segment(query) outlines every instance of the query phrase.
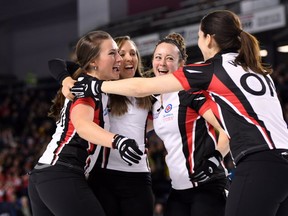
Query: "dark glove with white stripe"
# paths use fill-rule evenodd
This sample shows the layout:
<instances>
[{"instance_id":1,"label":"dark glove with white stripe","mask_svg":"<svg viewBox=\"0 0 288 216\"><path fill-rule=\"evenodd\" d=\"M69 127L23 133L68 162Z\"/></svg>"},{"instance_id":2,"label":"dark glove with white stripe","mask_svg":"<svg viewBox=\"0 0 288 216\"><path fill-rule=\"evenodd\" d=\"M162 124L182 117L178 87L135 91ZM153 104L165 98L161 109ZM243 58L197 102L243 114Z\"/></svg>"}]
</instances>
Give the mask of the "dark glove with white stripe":
<instances>
[{"instance_id":1,"label":"dark glove with white stripe","mask_svg":"<svg viewBox=\"0 0 288 216\"><path fill-rule=\"evenodd\" d=\"M222 159L223 159L222 155L218 150L214 150L214 152L208 156L203 159L200 164L194 171L195 172L191 175L190 176L190 180L195 183L201 183L205 182L209 180L216 170L221 164Z\"/></svg>"},{"instance_id":2,"label":"dark glove with white stripe","mask_svg":"<svg viewBox=\"0 0 288 216\"><path fill-rule=\"evenodd\" d=\"M89 97L95 97L102 93L101 88L103 81L101 80L96 79L98 78L87 76L83 76L85 77L78 78L78 80L70 90L73 95L78 98Z\"/></svg>"},{"instance_id":3,"label":"dark glove with white stripe","mask_svg":"<svg viewBox=\"0 0 288 216\"><path fill-rule=\"evenodd\" d=\"M119 152L122 159L130 166L135 163L138 164L141 159L141 157L143 154L143 153L139 148L135 140L134 139L130 139L124 136L117 134L116 134L113 139L112 144L112 148L117 149L118 149Z\"/></svg>"}]
</instances>

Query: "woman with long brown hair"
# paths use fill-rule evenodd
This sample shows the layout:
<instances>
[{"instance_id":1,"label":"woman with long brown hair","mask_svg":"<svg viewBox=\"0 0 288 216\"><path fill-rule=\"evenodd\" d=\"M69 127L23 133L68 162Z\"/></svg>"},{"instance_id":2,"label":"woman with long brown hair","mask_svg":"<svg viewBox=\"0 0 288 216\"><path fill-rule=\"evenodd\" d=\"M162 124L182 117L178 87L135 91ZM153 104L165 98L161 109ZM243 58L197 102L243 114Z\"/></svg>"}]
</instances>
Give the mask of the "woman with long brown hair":
<instances>
[{"instance_id":1,"label":"woman with long brown hair","mask_svg":"<svg viewBox=\"0 0 288 216\"><path fill-rule=\"evenodd\" d=\"M153 216L153 196L151 184L151 175L146 153L142 155L138 164L133 164L133 166L129 166L122 160L118 151L110 148L102 147L97 156L93 158L95 165L87 167L88 182L102 205L107 216L117 216L119 215L132 216L136 215L141 216ZM145 152L146 124L148 113L151 109L152 104L150 96L138 98L109 94L108 108L107 112L110 124L109 131L125 135L135 139L141 151ZM143 74L143 68L140 54L135 44L129 36L119 36L114 39L119 48L118 52L122 59L119 69L119 78L124 79L134 77L141 77ZM70 77L79 66L72 62L55 59L49 61L50 70L52 75L61 84L63 84L63 94L68 98L74 98L69 94L69 86L73 85L75 81Z\"/></svg>"},{"instance_id":2,"label":"woman with long brown hair","mask_svg":"<svg viewBox=\"0 0 288 216\"><path fill-rule=\"evenodd\" d=\"M55 98L50 115L56 118L57 124L56 130L52 138L43 154L34 168L30 173L28 190L32 208L33 215L38 216L55 215L59 216L68 215L73 215L77 216L82 215L99 215L104 216L105 214L98 200L88 185L85 176L85 170L87 166L93 166L93 155L97 154L100 145L118 150L121 158L128 164L139 163L143 154L134 140L118 134L112 133L104 129L107 123L107 108L106 104L108 99L106 94L90 97L76 99L72 101L65 99L60 90ZM76 48L76 54L80 67L75 73L74 78L80 80L85 78L90 79L94 78L103 80L118 79L119 75L119 68L122 60L119 54L117 45L113 39L108 33L101 31L93 31L83 36L78 42Z\"/></svg>"}]
</instances>

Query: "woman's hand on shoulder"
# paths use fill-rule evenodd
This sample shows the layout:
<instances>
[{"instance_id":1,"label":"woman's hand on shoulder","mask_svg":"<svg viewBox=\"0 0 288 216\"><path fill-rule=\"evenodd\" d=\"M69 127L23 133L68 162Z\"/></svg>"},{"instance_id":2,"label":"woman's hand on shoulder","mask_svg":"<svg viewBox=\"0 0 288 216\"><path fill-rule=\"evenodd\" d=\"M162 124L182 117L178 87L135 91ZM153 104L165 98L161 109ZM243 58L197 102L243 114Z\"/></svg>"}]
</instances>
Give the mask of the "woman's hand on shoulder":
<instances>
[{"instance_id":1,"label":"woman's hand on shoulder","mask_svg":"<svg viewBox=\"0 0 288 216\"><path fill-rule=\"evenodd\" d=\"M62 82L62 93L67 99L72 100L73 100L75 96L71 93L70 88L72 88L73 87L75 82L77 81L75 80L74 80L70 77L66 77Z\"/></svg>"}]
</instances>

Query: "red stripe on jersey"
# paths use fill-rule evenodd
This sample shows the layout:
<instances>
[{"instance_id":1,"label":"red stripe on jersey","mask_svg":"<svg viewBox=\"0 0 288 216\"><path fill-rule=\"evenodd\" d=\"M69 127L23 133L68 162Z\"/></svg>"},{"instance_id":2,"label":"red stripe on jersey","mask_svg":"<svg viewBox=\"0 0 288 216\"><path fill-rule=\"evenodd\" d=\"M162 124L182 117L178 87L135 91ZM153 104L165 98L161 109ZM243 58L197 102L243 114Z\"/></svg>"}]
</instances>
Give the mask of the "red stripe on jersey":
<instances>
[{"instance_id":1,"label":"red stripe on jersey","mask_svg":"<svg viewBox=\"0 0 288 216\"><path fill-rule=\"evenodd\" d=\"M192 109L187 109L186 115L186 119L185 124L186 130L187 143L189 154L188 158L187 158L190 170L189 169L190 173L193 173L194 163L194 159L193 161L194 156L193 156L195 148L195 132L196 120L198 116L198 114Z\"/></svg>"},{"instance_id":2,"label":"red stripe on jersey","mask_svg":"<svg viewBox=\"0 0 288 216\"><path fill-rule=\"evenodd\" d=\"M90 166L91 160L91 158L89 157L87 157L86 163L84 169L84 170L88 170L86 169Z\"/></svg>"},{"instance_id":3,"label":"red stripe on jersey","mask_svg":"<svg viewBox=\"0 0 288 216\"><path fill-rule=\"evenodd\" d=\"M89 144L88 142L89 146L87 150L87 151L89 155L93 153L94 153L95 149L96 149L96 145L92 143L89 142Z\"/></svg>"},{"instance_id":4,"label":"red stripe on jersey","mask_svg":"<svg viewBox=\"0 0 288 216\"><path fill-rule=\"evenodd\" d=\"M110 148L104 147L103 151L103 155L102 168L107 168L109 155L110 155Z\"/></svg>"},{"instance_id":5,"label":"red stripe on jersey","mask_svg":"<svg viewBox=\"0 0 288 216\"><path fill-rule=\"evenodd\" d=\"M172 73L175 77L180 83L184 89L184 90L188 90L192 88L191 87L186 76L185 77L185 73L183 71L183 67L180 67L179 69ZM199 67L199 71L200 69L200 68L211 64L209 63L205 63L200 64L190 64L186 66L192 66Z\"/></svg>"},{"instance_id":6,"label":"red stripe on jersey","mask_svg":"<svg viewBox=\"0 0 288 216\"><path fill-rule=\"evenodd\" d=\"M94 154L96 149L96 145L89 142L88 141L88 146L87 151L88 155L85 166L85 170L90 166L91 160L91 155L92 155Z\"/></svg>"},{"instance_id":7,"label":"red stripe on jersey","mask_svg":"<svg viewBox=\"0 0 288 216\"><path fill-rule=\"evenodd\" d=\"M210 109L210 105L209 100L211 101L211 97L209 95L206 91L200 90L201 91L196 91L192 93L195 94L199 94L199 95L203 94L205 96L206 100L206 101L201 107L198 112L201 116L208 110Z\"/></svg>"},{"instance_id":8,"label":"red stripe on jersey","mask_svg":"<svg viewBox=\"0 0 288 216\"><path fill-rule=\"evenodd\" d=\"M94 114L94 122L99 125L100 120L99 119L99 115L100 111L99 109L95 110L95 109L96 105L94 99L92 98L86 97L88 98L80 98L73 102L69 102L65 111L65 124L66 124L64 133L64 137L55 150L54 153L55 154L53 160L52 159L52 164L55 164L58 159L58 155L59 155L66 144L69 144L70 141L73 137L76 132L75 128L71 120L70 115L74 107L79 104L85 104L91 106L95 111Z\"/></svg>"},{"instance_id":9,"label":"red stripe on jersey","mask_svg":"<svg viewBox=\"0 0 288 216\"><path fill-rule=\"evenodd\" d=\"M189 84L188 80L185 75L183 71L183 67L180 67L178 70L172 73L175 77L181 84L185 90L187 90L191 88Z\"/></svg>"},{"instance_id":10,"label":"red stripe on jersey","mask_svg":"<svg viewBox=\"0 0 288 216\"><path fill-rule=\"evenodd\" d=\"M251 122L255 125L262 130L266 137L269 141L271 146L274 145L271 143L273 143L269 136L267 131L266 128L262 127L259 122L249 115L245 108L241 102L235 94L223 83L216 77L218 76L213 75L211 83L208 89L213 89L213 92L219 95L221 95L221 98L225 98L225 100L232 104L237 110L234 111L237 113L241 112L240 113L246 118L250 120L250 124ZM213 105L211 102L211 110L212 108L214 114L219 118L220 116L221 115L218 110L218 108L220 109L217 105ZM230 106L232 109L234 108Z\"/></svg>"},{"instance_id":11,"label":"red stripe on jersey","mask_svg":"<svg viewBox=\"0 0 288 216\"><path fill-rule=\"evenodd\" d=\"M153 116L151 112L149 112L147 118L149 120L153 120Z\"/></svg>"},{"instance_id":12,"label":"red stripe on jersey","mask_svg":"<svg viewBox=\"0 0 288 216\"><path fill-rule=\"evenodd\" d=\"M210 102L208 101L206 101L201 107L199 111L199 114L202 116L206 111L210 109Z\"/></svg>"},{"instance_id":13,"label":"red stripe on jersey","mask_svg":"<svg viewBox=\"0 0 288 216\"><path fill-rule=\"evenodd\" d=\"M202 117L204 113L209 109L211 109L216 117L219 118L219 113L217 107L216 109L217 105L216 103L215 103L211 97L211 95L209 95L207 91L203 91L204 97L205 95L206 101L204 105L203 103L203 105L199 111L199 113ZM214 113L214 110L218 112Z\"/></svg>"},{"instance_id":14,"label":"red stripe on jersey","mask_svg":"<svg viewBox=\"0 0 288 216\"><path fill-rule=\"evenodd\" d=\"M70 141L72 137L75 132L75 130L74 126L71 121L70 117L71 109L72 111L72 106L68 106L71 108L67 108L65 111L65 123L66 125L64 129L65 130L63 134L64 136L64 137L57 147L54 152L54 156L52 162L52 164L55 164L58 159L58 155L59 155L66 144ZM68 123L67 121L68 119Z\"/></svg>"}]
</instances>

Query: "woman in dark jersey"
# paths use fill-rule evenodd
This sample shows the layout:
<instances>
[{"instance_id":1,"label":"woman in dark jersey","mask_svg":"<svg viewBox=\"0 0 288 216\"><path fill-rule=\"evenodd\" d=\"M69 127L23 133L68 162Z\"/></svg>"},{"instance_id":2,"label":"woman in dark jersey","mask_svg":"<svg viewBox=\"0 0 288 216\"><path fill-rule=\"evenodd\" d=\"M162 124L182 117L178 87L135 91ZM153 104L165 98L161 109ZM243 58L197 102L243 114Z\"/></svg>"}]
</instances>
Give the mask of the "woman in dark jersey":
<instances>
[{"instance_id":1,"label":"woman in dark jersey","mask_svg":"<svg viewBox=\"0 0 288 216\"><path fill-rule=\"evenodd\" d=\"M86 170L86 174L89 185L97 197L107 216L117 216L121 215L128 216L153 216L154 199L151 182L151 175L147 154L143 154L138 164L134 164L130 166L122 160L118 151L107 147L101 147L98 154L94 154L92 160L96 162L89 165ZM117 133L131 137L136 141L140 149L144 152L146 147L145 140L146 125L148 114L152 107L151 96L136 98L109 94L107 106L108 110L107 114L109 117L109 131L113 133ZM142 76L143 72L143 68L140 54L133 40L128 36L119 36L114 39L118 47L119 54L122 58L121 64L119 68L119 78L122 79ZM71 77L80 66L74 62L57 59L53 59L48 62L51 74L62 86L62 92L66 98L73 100L73 96L70 92L69 88L76 82Z\"/></svg>"},{"instance_id":2,"label":"woman in dark jersey","mask_svg":"<svg viewBox=\"0 0 288 216\"><path fill-rule=\"evenodd\" d=\"M88 185L84 174L87 166L92 163L91 158L98 150L100 145L118 150L122 159L128 164L139 163L143 154L134 140L105 130L105 125L107 122L107 107L106 105L108 98L106 94L90 97L76 99L73 101L66 100L59 89L51 109L50 116L57 120L57 128L52 138L43 154L34 168L30 173L28 190L31 202L32 210L34 216L42 216L55 215L59 216L68 215L80 216L78 215L104 216L105 214L98 200ZM75 74L74 78L80 80L85 78L90 79L94 78L106 80L119 78L119 66L122 60L119 54L117 45L108 33L101 31L95 31L87 34L78 41L76 48L77 59L81 68Z\"/></svg>"}]
</instances>

